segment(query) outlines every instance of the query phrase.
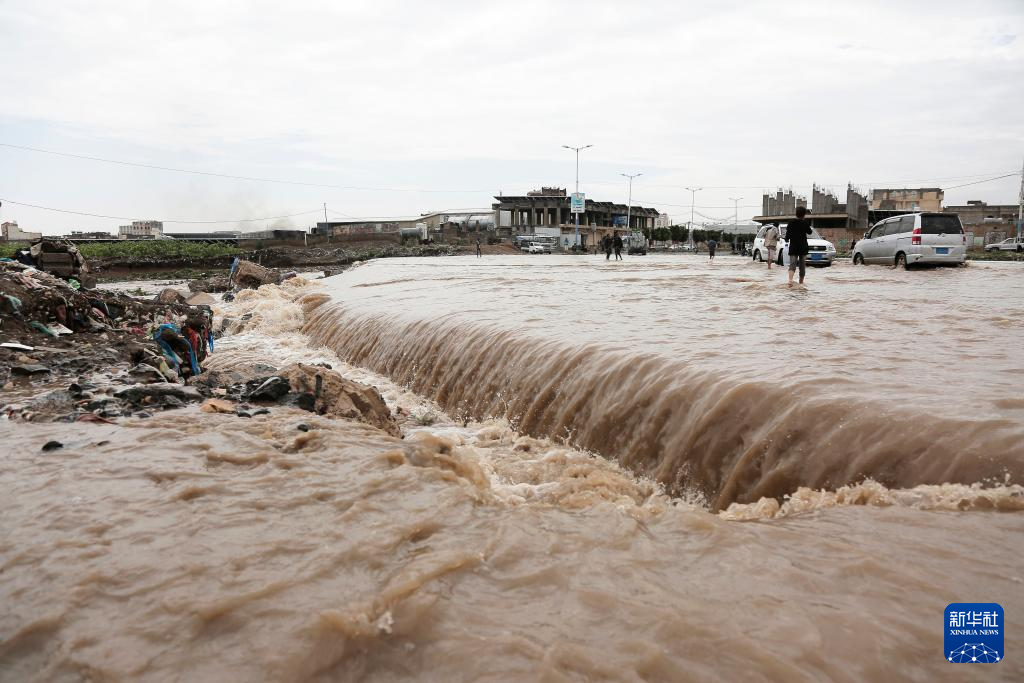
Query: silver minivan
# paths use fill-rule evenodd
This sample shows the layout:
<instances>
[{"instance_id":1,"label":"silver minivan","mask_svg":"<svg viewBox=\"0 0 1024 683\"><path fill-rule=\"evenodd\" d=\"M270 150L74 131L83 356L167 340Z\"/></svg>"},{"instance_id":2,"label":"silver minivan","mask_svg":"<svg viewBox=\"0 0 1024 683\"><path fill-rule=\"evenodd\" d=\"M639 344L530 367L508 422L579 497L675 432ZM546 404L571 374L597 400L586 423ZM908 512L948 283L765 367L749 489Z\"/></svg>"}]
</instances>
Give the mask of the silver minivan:
<instances>
[{"instance_id":1,"label":"silver minivan","mask_svg":"<svg viewBox=\"0 0 1024 683\"><path fill-rule=\"evenodd\" d=\"M918 213L892 217L876 223L853 248L853 264L883 264L907 267L916 264L935 264L958 265L965 263L967 249L966 238L958 215L944 213Z\"/></svg>"}]
</instances>

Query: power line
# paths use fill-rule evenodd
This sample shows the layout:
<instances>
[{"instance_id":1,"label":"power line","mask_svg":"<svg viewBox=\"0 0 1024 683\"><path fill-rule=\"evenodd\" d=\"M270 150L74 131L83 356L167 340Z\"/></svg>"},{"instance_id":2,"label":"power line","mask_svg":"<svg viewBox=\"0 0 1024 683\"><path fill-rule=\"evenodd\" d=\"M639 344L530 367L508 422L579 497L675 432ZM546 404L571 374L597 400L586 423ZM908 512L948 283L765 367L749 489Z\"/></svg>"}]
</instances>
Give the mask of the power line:
<instances>
[{"instance_id":1,"label":"power line","mask_svg":"<svg viewBox=\"0 0 1024 683\"><path fill-rule=\"evenodd\" d=\"M1013 172L998 176L961 184L945 188L942 189L946 190L955 189L962 187L979 184L1013 176L1021 175L1021 172Z\"/></svg>"},{"instance_id":2,"label":"power line","mask_svg":"<svg viewBox=\"0 0 1024 683\"><path fill-rule=\"evenodd\" d=\"M355 191L385 192L434 193L490 193L485 189L402 188L398 187L352 186L252 176L246 176L112 159L96 156L77 154L21 145L0 142L0 147L70 158L131 167L236 180ZM832 188L845 186L849 184L863 186L897 185L911 183L935 182L975 178L986 174L979 173L970 175L936 178L848 182L827 184L823 183L815 183L820 187ZM764 184L719 186L701 185L705 189L761 189L775 187L788 187L794 184L765 183ZM659 184L645 183L644 186L674 189L680 189L687 183L675 184ZM619 185L619 181L587 181L591 185ZM1021 171L1013 171L992 179L997 179L1018 175ZM947 189L952 189L977 183L965 183ZM706 208L733 208L727 206Z\"/></svg>"},{"instance_id":3,"label":"power line","mask_svg":"<svg viewBox=\"0 0 1024 683\"><path fill-rule=\"evenodd\" d=\"M359 191L374 191L428 193L475 193L488 192L488 190L472 189L437 189L349 186L248 176L244 176L221 173L171 167L103 158L92 156L75 154L5 143L0 143L0 147L8 148L105 163L147 169L190 174L229 179L312 187Z\"/></svg>"},{"instance_id":4,"label":"power line","mask_svg":"<svg viewBox=\"0 0 1024 683\"><path fill-rule=\"evenodd\" d=\"M315 210L285 215L255 218L245 218L226 220L175 220L165 219L160 222L175 224L210 224L256 222L297 217L314 213L319 213L319 209ZM139 220L138 217L115 216L77 211L20 202L0 197L0 202L6 202L14 205L55 212L91 217L108 219L132 221Z\"/></svg>"}]
</instances>

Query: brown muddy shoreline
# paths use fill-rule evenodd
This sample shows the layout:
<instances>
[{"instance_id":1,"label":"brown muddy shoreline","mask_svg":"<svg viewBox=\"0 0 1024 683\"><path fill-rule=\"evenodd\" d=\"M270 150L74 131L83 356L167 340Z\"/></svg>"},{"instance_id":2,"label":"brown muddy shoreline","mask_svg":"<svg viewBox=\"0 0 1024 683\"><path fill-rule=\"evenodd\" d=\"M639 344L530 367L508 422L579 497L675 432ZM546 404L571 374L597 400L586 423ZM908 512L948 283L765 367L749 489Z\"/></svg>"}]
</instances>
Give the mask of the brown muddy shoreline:
<instances>
[{"instance_id":1,"label":"brown muddy shoreline","mask_svg":"<svg viewBox=\"0 0 1024 683\"><path fill-rule=\"evenodd\" d=\"M159 257L113 257L93 259L88 262L93 273L99 281L112 281L137 279L198 278L227 273L235 257L271 268L305 270L324 269L333 273L340 272L355 263L380 258L394 258L453 255L459 252L459 247L448 245L403 246L390 243L371 243L341 247L271 247L239 252L233 255L203 258Z\"/></svg>"}]
</instances>

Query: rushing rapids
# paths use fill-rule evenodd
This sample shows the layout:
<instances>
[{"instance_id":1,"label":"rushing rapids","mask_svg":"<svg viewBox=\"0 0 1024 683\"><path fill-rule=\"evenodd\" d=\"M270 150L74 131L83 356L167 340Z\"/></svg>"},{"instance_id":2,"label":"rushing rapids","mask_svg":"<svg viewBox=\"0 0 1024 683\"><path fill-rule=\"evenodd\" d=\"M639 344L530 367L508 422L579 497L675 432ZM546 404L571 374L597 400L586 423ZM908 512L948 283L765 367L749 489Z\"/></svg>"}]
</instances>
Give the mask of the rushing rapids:
<instances>
[{"instance_id":1,"label":"rushing rapids","mask_svg":"<svg viewBox=\"0 0 1024 683\"><path fill-rule=\"evenodd\" d=\"M784 453L786 498L754 498L756 489L769 490L769 472L741 481L729 509L713 513L728 497L699 474L666 477L688 495L668 496L657 483L617 464L646 469L619 441L602 456L572 447L582 436L559 432L558 416L586 410L631 432L672 420L635 422L641 384L661 371L691 376L687 359L652 350L671 334L639 344L642 328L600 344L600 326L567 341L562 319L529 322L539 311L525 306L497 330L473 296L492 296L481 282L466 281L461 307L439 316L447 286L431 287L418 262L372 264L318 286L295 281L246 293L217 310L231 321L208 366L221 370L258 362L326 362L353 379L375 384L402 420L403 440L362 424L281 408L249 420L188 409L115 425L5 423L0 487L7 495L0 530L0 681L646 680L1020 680L1024 675L1020 629L1007 630L1005 660L982 670L948 665L942 653L942 610L950 601L999 601L1014 624L1024 609L1019 547L1024 535L1024 487L969 479L966 457L953 450L931 451L935 458L954 456L964 481L893 487L851 471L849 486L809 488L813 468ZM770 378L780 362L770 353L755 388L688 400L687 409L713 412L699 427L724 434L695 444L727 444L738 414L720 402L791 400L809 409L865 399L873 389L847 384L832 393ZM940 391L958 424L982 421L1005 439L1021 407L997 377L983 407L972 375L956 393ZM562 354L576 341L576 370L620 368L566 405L572 377L541 363L546 354ZM358 295L395 286L357 286L394 278L394 271L412 273L430 306L390 292L374 313ZM696 340L691 346L712 393L719 359L744 357L713 352ZM491 352L454 359L440 358L461 339L488 339ZM1019 443L1008 439L1004 450L982 454L1011 472ZM877 391L886 401L918 391L895 382ZM485 382L488 390L460 391L451 376L459 366L464 382ZM473 261L454 260L437 266L464 278ZM1020 330L1010 310L996 313L1010 337ZM822 440L805 457L836 463ZM371 336L364 351L338 324ZM530 353L502 361L524 339L534 343ZM687 381L661 378L683 401ZM53 438L66 447L47 454L38 447ZM699 491L717 491L719 505L705 505ZM718 383L741 376L723 364ZM427 335L439 329L457 332L447 341ZM795 408L766 418L798 420ZM899 460L904 475L914 477L910 458ZM764 413L751 409L739 415L754 423ZM908 406L885 406L877 413L895 415ZM601 390L621 403L603 407ZM970 449L969 434L959 433L956 443ZM633 381L633 400L618 385ZM811 381L829 372L809 367ZM668 470L694 460L684 454ZM540 367L552 373L538 386Z\"/></svg>"},{"instance_id":2,"label":"rushing rapids","mask_svg":"<svg viewBox=\"0 0 1024 683\"><path fill-rule=\"evenodd\" d=\"M332 283L333 300L319 295L307 301L307 334L354 364L366 366L439 402L450 414L473 418L506 417L525 433L546 436L601 453L669 485L671 491L697 490L716 506L782 496L801 486L830 489L871 478L891 487L1020 479L1024 473L1024 405L1019 402L1022 369L1010 353L1024 338L1024 292L1018 272L974 264L970 270L905 273L879 267L812 272L810 290L788 291L781 268L773 274L746 262L714 265L665 258L634 264L580 264L579 260L506 258L471 263L439 259L412 264L374 263ZM1004 300L982 296L987 284L1008 294Z\"/></svg>"}]
</instances>

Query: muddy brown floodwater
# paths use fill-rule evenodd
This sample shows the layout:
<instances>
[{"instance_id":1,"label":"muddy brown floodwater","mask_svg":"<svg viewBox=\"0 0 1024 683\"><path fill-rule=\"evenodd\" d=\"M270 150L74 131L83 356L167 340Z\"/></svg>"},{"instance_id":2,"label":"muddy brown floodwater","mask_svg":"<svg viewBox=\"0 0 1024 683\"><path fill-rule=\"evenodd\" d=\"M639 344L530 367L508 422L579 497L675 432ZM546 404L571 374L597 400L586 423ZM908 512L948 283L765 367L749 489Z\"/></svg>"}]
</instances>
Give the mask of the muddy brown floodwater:
<instances>
[{"instance_id":1,"label":"muddy brown floodwater","mask_svg":"<svg viewBox=\"0 0 1024 683\"><path fill-rule=\"evenodd\" d=\"M921 273L844 266L809 273L807 290L789 291L781 273L723 257L713 268L694 258L633 258L616 267L593 259L496 257L373 262L333 279L244 292L220 314L254 314L219 343L210 366L222 369L253 362L327 361L351 378L374 383L404 419L402 440L365 426L280 407L250 420L187 409L112 425L0 423L5 446L0 466L0 681L520 681L846 681L1021 680L1024 676L1024 575L1018 551L1024 538L1020 369L1010 361L1022 338L1022 272L1004 263ZM942 609L950 602L999 602L1006 613L1006 654L999 664L965 667L945 662ZM66 447L44 454L39 446L52 438Z\"/></svg>"}]
</instances>

